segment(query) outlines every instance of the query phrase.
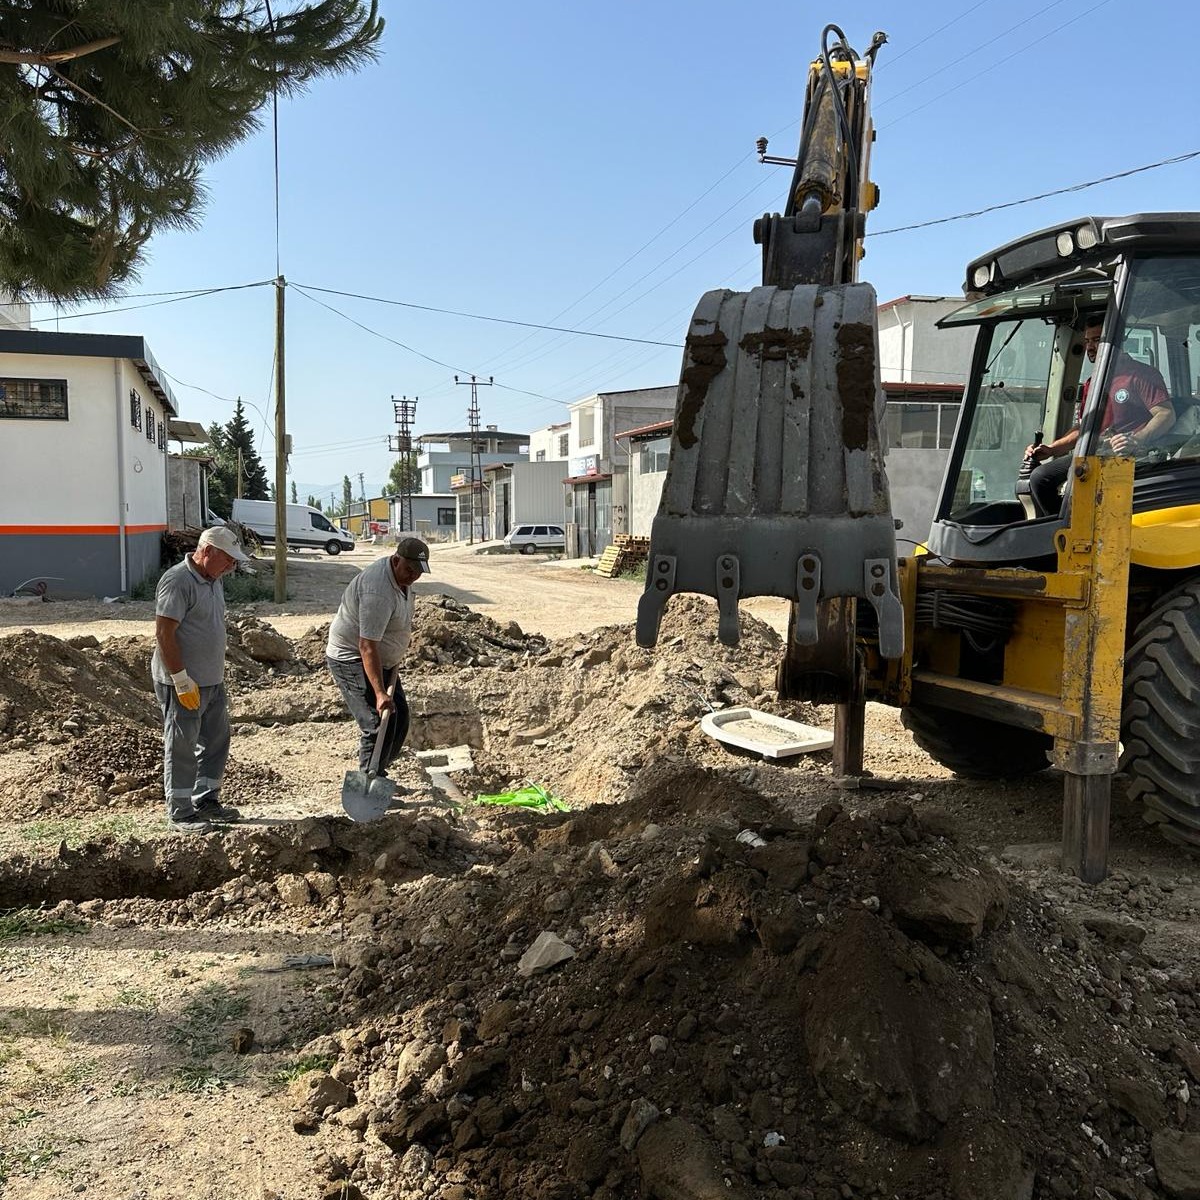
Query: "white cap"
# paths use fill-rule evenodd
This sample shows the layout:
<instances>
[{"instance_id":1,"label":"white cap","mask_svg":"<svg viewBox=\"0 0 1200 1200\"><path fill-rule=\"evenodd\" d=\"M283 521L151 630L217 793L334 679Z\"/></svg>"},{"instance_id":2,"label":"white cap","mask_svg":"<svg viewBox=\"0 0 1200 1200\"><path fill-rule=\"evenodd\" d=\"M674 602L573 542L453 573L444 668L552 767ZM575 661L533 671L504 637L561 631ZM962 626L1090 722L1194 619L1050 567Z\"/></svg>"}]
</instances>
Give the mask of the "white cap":
<instances>
[{"instance_id":1,"label":"white cap","mask_svg":"<svg viewBox=\"0 0 1200 1200\"><path fill-rule=\"evenodd\" d=\"M249 556L245 554L232 530L225 526L213 526L204 530L199 537L198 548L211 546L225 553L239 562L250 562Z\"/></svg>"}]
</instances>

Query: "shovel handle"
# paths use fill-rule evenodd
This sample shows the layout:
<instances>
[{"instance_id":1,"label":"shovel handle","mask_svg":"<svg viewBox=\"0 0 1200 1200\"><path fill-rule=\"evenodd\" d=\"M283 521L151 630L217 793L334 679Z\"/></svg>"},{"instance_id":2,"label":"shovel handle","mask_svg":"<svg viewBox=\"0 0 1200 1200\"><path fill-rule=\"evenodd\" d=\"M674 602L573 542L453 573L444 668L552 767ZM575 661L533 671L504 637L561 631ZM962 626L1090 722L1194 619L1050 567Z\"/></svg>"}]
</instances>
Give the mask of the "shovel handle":
<instances>
[{"instance_id":1,"label":"shovel handle","mask_svg":"<svg viewBox=\"0 0 1200 1200\"><path fill-rule=\"evenodd\" d=\"M376 732L375 745L368 768L368 774L372 776L377 774L388 724L394 711L394 706L389 706L383 714ZM387 690L387 697L393 698L399 675L399 665L390 672Z\"/></svg>"}]
</instances>

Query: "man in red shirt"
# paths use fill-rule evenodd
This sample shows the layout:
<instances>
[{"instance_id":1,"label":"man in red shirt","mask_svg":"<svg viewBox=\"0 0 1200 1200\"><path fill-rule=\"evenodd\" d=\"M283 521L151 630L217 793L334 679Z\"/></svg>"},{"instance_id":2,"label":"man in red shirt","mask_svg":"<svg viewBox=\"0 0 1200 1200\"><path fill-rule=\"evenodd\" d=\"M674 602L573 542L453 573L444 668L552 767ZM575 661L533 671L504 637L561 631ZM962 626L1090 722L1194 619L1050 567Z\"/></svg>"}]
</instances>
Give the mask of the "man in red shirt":
<instances>
[{"instance_id":1,"label":"man in red shirt","mask_svg":"<svg viewBox=\"0 0 1200 1200\"><path fill-rule=\"evenodd\" d=\"M1175 423L1175 412L1162 376L1154 368L1136 361L1119 349L1110 379L1108 395L1101 426L1101 452L1136 457L1163 437ZM1080 435L1080 417L1086 407L1091 378L1084 385L1075 425L1058 439L1027 448L1026 455L1039 464L1030 476L1030 492L1041 516L1057 513L1061 507L1061 489L1069 473L1071 456ZM1103 316L1089 317L1084 334L1084 348L1090 362L1095 363L1102 332Z\"/></svg>"}]
</instances>

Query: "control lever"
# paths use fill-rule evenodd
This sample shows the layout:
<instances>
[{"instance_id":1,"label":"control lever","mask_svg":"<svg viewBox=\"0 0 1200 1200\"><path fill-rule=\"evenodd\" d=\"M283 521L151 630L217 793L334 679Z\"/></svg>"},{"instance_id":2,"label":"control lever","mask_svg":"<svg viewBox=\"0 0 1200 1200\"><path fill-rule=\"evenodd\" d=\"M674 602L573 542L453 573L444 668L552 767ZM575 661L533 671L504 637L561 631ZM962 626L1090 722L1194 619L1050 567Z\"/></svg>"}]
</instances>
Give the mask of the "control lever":
<instances>
[{"instance_id":1,"label":"control lever","mask_svg":"<svg viewBox=\"0 0 1200 1200\"><path fill-rule=\"evenodd\" d=\"M1018 480L1029 480L1036 463L1031 452L1023 460L1018 475ZM1035 433L1031 444L1031 448L1035 449L1043 443L1043 431L1039 429Z\"/></svg>"}]
</instances>

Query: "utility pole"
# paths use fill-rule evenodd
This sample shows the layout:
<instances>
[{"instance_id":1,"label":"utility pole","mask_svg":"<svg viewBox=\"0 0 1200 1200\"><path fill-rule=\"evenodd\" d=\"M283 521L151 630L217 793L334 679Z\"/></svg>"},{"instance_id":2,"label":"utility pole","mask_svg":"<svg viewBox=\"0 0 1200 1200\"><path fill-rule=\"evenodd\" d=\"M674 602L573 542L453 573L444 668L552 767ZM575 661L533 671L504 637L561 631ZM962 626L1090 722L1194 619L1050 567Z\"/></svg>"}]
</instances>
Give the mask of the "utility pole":
<instances>
[{"instance_id":1,"label":"utility pole","mask_svg":"<svg viewBox=\"0 0 1200 1200\"><path fill-rule=\"evenodd\" d=\"M396 424L400 427L393 447L393 437L389 434L389 449L399 454L402 465L399 519L400 529L396 533L415 532L415 523L412 510L413 478L415 471L411 431L419 398L408 399L406 395L398 402L393 395L392 399Z\"/></svg>"},{"instance_id":2,"label":"utility pole","mask_svg":"<svg viewBox=\"0 0 1200 1200\"><path fill-rule=\"evenodd\" d=\"M480 414L477 391L478 386L493 386L494 377L489 377L485 383L472 374L468 379L460 379L456 374L453 379L456 385L469 385L471 389L471 398L468 410L468 423L471 434L471 516L469 530L469 544L473 544L476 519L476 500L478 496L479 526L481 540L486 540L486 512L484 507L483 486L483 474L479 433L480 429Z\"/></svg>"},{"instance_id":3,"label":"utility pole","mask_svg":"<svg viewBox=\"0 0 1200 1200\"><path fill-rule=\"evenodd\" d=\"M286 520L287 516L286 501L287 442L285 412L285 298L286 280L282 274L274 280L276 291L276 343L275 347L276 373L275 385L276 397L275 439L276 445L276 490L275 603L283 603L286 599Z\"/></svg>"}]
</instances>

